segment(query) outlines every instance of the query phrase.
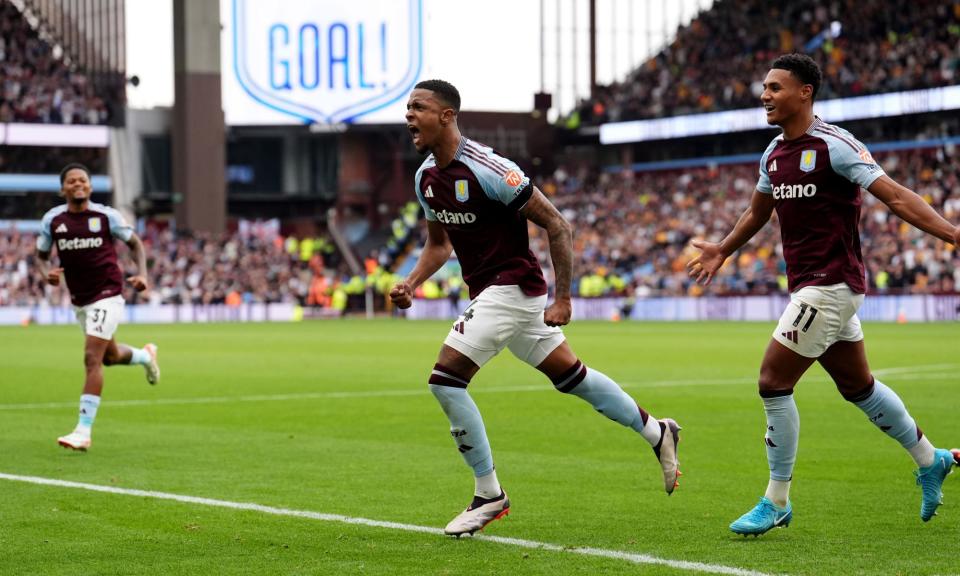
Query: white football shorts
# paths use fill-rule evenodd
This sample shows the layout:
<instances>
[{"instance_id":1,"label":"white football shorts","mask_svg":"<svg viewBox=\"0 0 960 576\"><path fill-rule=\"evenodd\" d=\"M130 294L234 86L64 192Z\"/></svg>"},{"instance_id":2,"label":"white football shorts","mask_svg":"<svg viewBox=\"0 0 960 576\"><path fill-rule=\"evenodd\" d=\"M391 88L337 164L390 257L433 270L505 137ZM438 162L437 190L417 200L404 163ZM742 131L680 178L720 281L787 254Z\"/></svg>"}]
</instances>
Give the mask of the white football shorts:
<instances>
[{"instance_id":1,"label":"white football shorts","mask_svg":"<svg viewBox=\"0 0 960 576\"><path fill-rule=\"evenodd\" d=\"M543 315L547 300L546 295L532 297L525 295L517 285L494 285L486 288L471 302L455 322L444 343L468 357L481 367L506 347L519 359L535 367L542 363L545 358L566 339L560 328L547 326L544 322Z\"/></svg>"},{"instance_id":2,"label":"white football shorts","mask_svg":"<svg viewBox=\"0 0 960 576\"><path fill-rule=\"evenodd\" d=\"M125 301L121 295L115 295L89 304L81 307L74 307L77 319L84 330L85 334L110 341L116 332L125 309Z\"/></svg>"},{"instance_id":3,"label":"white football shorts","mask_svg":"<svg viewBox=\"0 0 960 576\"><path fill-rule=\"evenodd\" d=\"M808 358L818 358L832 345L838 341L858 342L864 338L860 321L856 313L863 302L865 295L853 293L845 283L826 286L807 286L791 294L789 303L780 319L773 336L778 342L797 353Z\"/></svg>"}]
</instances>

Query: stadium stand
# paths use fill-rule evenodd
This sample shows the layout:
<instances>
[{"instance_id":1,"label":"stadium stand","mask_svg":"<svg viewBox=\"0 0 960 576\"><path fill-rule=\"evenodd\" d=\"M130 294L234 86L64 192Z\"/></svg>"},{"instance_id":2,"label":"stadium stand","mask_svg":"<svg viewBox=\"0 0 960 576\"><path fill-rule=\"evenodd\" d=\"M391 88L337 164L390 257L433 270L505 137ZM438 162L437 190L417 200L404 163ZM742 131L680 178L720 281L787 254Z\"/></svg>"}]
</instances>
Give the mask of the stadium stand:
<instances>
[{"instance_id":1,"label":"stadium stand","mask_svg":"<svg viewBox=\"0 0 960 576\"><path fill-rule=\"evenodd\" d=\"M615 295L654 296L699 295L702 290L691 282L684 269L691 237L717 237L728 231L745 208L755 187L757 167L752 163L727 166L614 174L598 173L586 167L563 166L539 185L575 227L575 295L588 298ZM391 286L393 275L385 270L396 254L379 259L371 254L364 276L350 276L329 239L229 234L218 237L177 235L169 230L149 230L145 235L154 290L149 298L158 304L197 303L295 302L305 306L333 307L336 301L343 307L369 285L380 295ZM866 192L860 227L871 291L878 293L951 293L960 285L960 258L955 250L939 241L934 242L898 219ZM960 218L960 153L952 146L877 154L877 159L892 177L915 190L953 222ZM775 219L724 268L715 281L714 292L721 294L750 294L787 293L783 261L779 246L779 231ZM64 290L41 284L34 267L35 235L12 232L0 236L0 305L62 304L68 301ZM427 283L417 295L439 300L464 289L456 273L441 281ZM531 224L531 245L552 281L546 235ZM397 237L406 246L410 234L405 226L413 220L409 204L395 224ZM131 291L127 300L134 303L138 296Z\"/></svg>"},{"instance_id":2,"label":"stadium stand","mask_svg":"<svg viewBox=\"0 0 960 576\"><path fill-rule=\"evenodd\" d=\"M0 122L75 124L106 124L110 122L113 107L106 96L97 92L91 79L77 68L66 63L47 42L43 41L23 16L12 4L5 2L0 5L0 87Z\"/></svg>"},{"instance_id":3,"label":"stadium stand","mask_svg":"<svg viewBox=\"0 0 960 576\"><path fill-rule=\"evenodd\" d=\"M957 83L960 66L960 4L928 0L806 0L773 6L759 0L727 0L718 2L677 33L676 39L620 82L600 88L594 99L582 102L575 112L577 123L584 125L752 107L757 105L762 81L771 60L782 53L801 51L815 58L825 73L819 100L934 87Z\"/></svg>"},{"instance_id":4,"label":"stadium stand","mask_svg":"<svg viewBox=\"0 0 960 576\"><path fill-rule=\"evenodd\" d=\"M805 0L773 8L756 0L722 0L677 32L676 40L628 76L624 82L601 88L595 100L583 103L576 114L586 124L757 106L760 80L775 55L799 49L815 56L826 76L818 99L824 99L957 84L960 65L960 5L929 1ZM538 184L576 228L574 294L582 297L699 295L703 291L691 283L684 270L691 237L717 237L730 229L747 204L755 184L759 151L755 134L738 140L751 159L736 164L712 165L704 157L699 167L601 172L596 161L564 164ZM148 297L154 303L201 303L292 302L311 307L352 307L368 286L375 287L379 304L392 279L415 261L407 255L423 243L423 222L416 202L406 202L388 228L385 244L367 258L364 275L349 274L328 238L250 237L236 233L213 237L147 227L153 289ZM57 55L12 4L0 3L0 122L109 123L111 106L82 72ZM866 193L861 231L871 292L924 293L955 292L960 284L960 262L955 251L907 227ZM890 175L920 193L952 222L960 218L960 159L953 145L875 153ZM784 267L775 220L738 254L715 280L714 294L786 293ZM0 235L0 305L66 304L65 290L40 284L33 267L35 235L12 231ZM97 173L106 172L106 152L95 149L0 147L0 173L55 173L68 161L83 161ZM904 140L942 137L956 128L956 117L929 115L934 119L874 122L856 132L867 140ZM438 280L427 282L416 295L428 298L450 298L465 292L454 262ZM17 210L1 217L41 213L60 200L50 193L9 205ZM531 225L531 245L553 281L545 233ZM671 157L684 157L680 142L651 144ZM690 146L709 146L699 139ZM129 303L140 297L130 291Z\"/></svg>"},{"instance_id":5,"label":"stadium stand","mask_svg":"<svg viewBox=\"0 0 960 576\"><path fill-rule=\"evenodd\" d=\"M697 295L702 290L689 280L684 267L689 258L688 243L692 237L720 238L730 229L747 206L757 181L757 165L753 163L688 169L600 175L584 167L579 169L561 168L542 187L574 226L578 279L574 292L586 297L636 292L640 295ZM865 192L861 223L861 235L871 291L882 292L925 293L953 292L960 283L960 263L956 251L903 223L870 194ZM954 146L877 154L877 159L891 177L916 191L953 222L960 218L960 157ZM713 292L723 294L786 293L786 281L779 243L779 229L774 220L731 260L714 282ZM541 261L548 264L548 251L543 234L531 230Z\"/></svg>"},{"instance_id":6,"label":"stadium stand","mask_svg":"<svg viewBox=\"0 0 960 576\"><path fill-rule=\"evenodd\" d=\"M186 235L153 228L143 235L153 288L146 297L148 302L160 304L225 304L237 306L248 303L295 303L305 306L332 307L339 303L342 311L349 296L363 293L367 282L376 280L384 273L375 266L365 278L353 278L347 272L332 242L327 237L305 238L265 234ZM0 236L0 305L28 306L46 304L53 306L69 305L69 298L64 288L47 285L35 274L36 235L11 230ZM143 297L130 289L124 294L129 303L143 303ZM124 246L118 246L122 254L128 252Z\"/></svg>"}]
</instances>

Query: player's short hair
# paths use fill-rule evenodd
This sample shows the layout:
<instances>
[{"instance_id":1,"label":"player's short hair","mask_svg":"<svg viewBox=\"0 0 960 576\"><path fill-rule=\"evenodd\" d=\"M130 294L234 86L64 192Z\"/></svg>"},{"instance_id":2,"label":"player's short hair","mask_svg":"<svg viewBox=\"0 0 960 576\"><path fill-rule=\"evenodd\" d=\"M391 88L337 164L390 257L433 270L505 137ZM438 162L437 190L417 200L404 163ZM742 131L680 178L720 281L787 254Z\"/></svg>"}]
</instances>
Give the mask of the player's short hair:
<instances>
[{"instance_id":1,"label":"player's short hair","mask_svg":"<svg viewBox=\"0 0 960 576\"><path fill-rule=\"evenodd\" d=\"M461 99L459 92L452 84L446 81L438 79L423 80L415 85L415 89L424 89L429 90L440 96L444 103L450 106L457 114L460 111Z\"/></svg>"},{"instance_id":2,"label":"player's short hair","mask_svg":"<svg viewBox=\"0 0 960 576\"><path fill-rule=\"evenodd\" d=\"M89 181L91 174L89 169L83 164L74 162L66 165L61 171L59 176L61 187L64 183L67 175L69 171L76 169L83 170L86 174Z\"/></svg>"},{"instance_id":3,"label":"player's short hair","mask_svg":"<svg viewBox=\"0 0 960 576\"><path fill-rule=\"evenodd\" d=\"M815 99L821 85L822 79L822 73L817 63L810 56L803 54L794 53L782 55L775 59L771 67L773 69L782 69L790 72L804 84L808 84L813 87L812 96L812 100Z\"/></svg>"}]
</instances>

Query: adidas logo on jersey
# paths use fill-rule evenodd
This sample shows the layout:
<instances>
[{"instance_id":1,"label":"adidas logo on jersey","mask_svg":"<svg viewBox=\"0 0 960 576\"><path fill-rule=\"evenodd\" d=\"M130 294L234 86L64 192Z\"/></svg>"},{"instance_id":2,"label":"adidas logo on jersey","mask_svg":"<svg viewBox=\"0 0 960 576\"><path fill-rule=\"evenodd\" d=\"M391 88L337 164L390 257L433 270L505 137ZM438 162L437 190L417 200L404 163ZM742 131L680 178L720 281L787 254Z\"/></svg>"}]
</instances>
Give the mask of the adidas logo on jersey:
<instances>
[{"instance_id":1,"label":"adidas logo on jersey","mask_svg":"<svg viewBox=\"0 0 960 576\"><path fill-rule=\"evenodd\" d=\"M776 159L769 165L768 169L768 173L776 172L777 170L777 161Z\"/></svg>"},{"instance_id":2,"label":"adidas logo on jersey","mask_svg":"<svg viewBox=\"0 0 960 576\"><path fill-rule=\"evenodd\" d=\"M432 190L432 185L429 185L424 193L424 197L427 198L433 198L434 194Z\"/></svg>"},{"instance_id":3,"label":"adidas logo on jersey","mask_svg":"<svg viewBox=\"0 0 960 576\"><path fill-rule=\"evenodd\" d=\"M60 251L80 249L99 248L103 245L103 237L94 237L92 238L84 238L62 239L58 240L57 246Z\"/></svg>"},{"instance_id":4,"label":"adidas logo on jersey","mask_svg":"<svg viewBox=\"0 0 960 576\"><path fill-rule=\"evenodd\" d=\"M67 228L64 223L62 223L56 228L55 232L58 233L66 233L68 232Z\"/></svg>"},{"instance_id":5,"label":"adidas logo on jersey","mask_svg":"<svg viewBox=\"0 0 960 576\"><path fill-rule=\"evenodd\" d=\"M475 222L477 218L474 213L469 213L453 212L445 210L441 210L439 211L434 211L437 220L445 224L471 224Z\"/></svg>"},{"instance_id":6,"label":"adidas logo on jersey","mask_svg":"<svg viewBox=\"0 0 960 576\"><path fill-rule=\"evenodd\" d=\"M817 191L816 185L812 184L803 185L799 184L782 184L773 188L773 197L777 200L798 198L809 197L813 197Z\"/></svg>"}]
</instances>

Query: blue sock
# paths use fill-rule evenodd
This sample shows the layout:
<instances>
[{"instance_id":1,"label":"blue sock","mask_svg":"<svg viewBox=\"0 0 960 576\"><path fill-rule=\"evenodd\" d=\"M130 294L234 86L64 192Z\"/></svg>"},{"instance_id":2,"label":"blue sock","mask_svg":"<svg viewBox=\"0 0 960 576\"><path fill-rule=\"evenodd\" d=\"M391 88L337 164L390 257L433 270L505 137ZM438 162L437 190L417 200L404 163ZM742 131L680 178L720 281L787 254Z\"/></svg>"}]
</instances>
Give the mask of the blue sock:
<instances>
[{"instance_id":1,"label":"blue sock","mask_svg":"<svg viewBox=\"0 0 960 576\"><path fill-rule=\"evenodd\" d=\"M767 456L771 479L783 482L791 480L797 452L800 426L799 415L792 392L787 395L762 398L766 415L767 425L765 440Z\"/></svg>"},{"instance_id":2,"label":"blue sock","mask_svg":"<svg viewBox=\"0 0 960 576\"><path fill-rule=\"evenodd\" d=\"M874 383L871 389L866 392L865 397L849 399L865 413L870 420L887 435L897 440L905 449L910 450L919 442L922 433L900 399L895 392L878 380L874 379Z\"/></svg>"},{"instance_id":3,"label":"blue sock","mask_svg":"<svg viewBox=\"0 0 960 576\"><path fill-rule=\"evenodd\" d=\"M131 347L131 358L129 364L134 365L145 365L149 364L151 359L150 355L145 349Z\"/></svg>"},{"instance_id":4,"label":"blue sock","mask_svg":"<svg viewBox=\"0 0 960 576\"><path fill-rule=\"evenodd\" d=\"M429 388L439 402L450 423L450 431L460 452L477 477L488 475L494 470L493 458L482 418L478 408L466 390L468 381L438 363L435 367L429 381Z\"/></svg>"},{"instance_id":5,"label":"blue sock","mask_svg":"<svg viewBox=\"0 0 960 576\"><path fill-rule=\"evenodd\" d=\"M552 381L558 391L575 395L590 403L597 411L611 419L642 434L644 433L644 426L649 419L649 415L642 411L636 402L611 379L599 371L588 368L578 360L567 372ZM659 441L659 426L657 426L656 435L652 445Z\"/></svg>"}]
</instances>

